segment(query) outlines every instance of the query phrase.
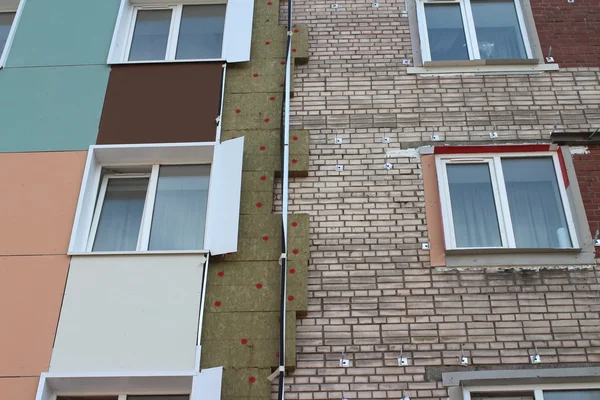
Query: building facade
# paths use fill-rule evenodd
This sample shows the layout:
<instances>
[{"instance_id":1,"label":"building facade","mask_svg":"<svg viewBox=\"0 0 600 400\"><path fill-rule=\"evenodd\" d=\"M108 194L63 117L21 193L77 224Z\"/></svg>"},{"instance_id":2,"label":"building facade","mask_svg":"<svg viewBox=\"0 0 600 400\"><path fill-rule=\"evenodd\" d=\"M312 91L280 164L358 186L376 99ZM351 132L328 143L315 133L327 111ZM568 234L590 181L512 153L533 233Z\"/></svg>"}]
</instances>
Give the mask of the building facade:
<instances>
[{"instance_id":1,"label":"building facade","mask_svg":"<svg viewBox=\"0 0 600 400\"><path fill-rule=\"evenodd\" d=\"M595 260L594 239L598 237L598 129L600 125L600 5L594 0L440 1L399 0L321 2L294 0L294 22L308 26L310 56L307 64L296 69L291 125L310 131L310 176L291 183L291 211L310 213L309 312L297 327L297 368L288 378L287 399L514 399L600 399L598 372L600 366L599 271ZM550 223L550 209L574 222ZM553 195L539 193L543 181L553 185ZM350 367L340 367L340 358L348 359Z\"/></svg>"},{"instance_id":2,"label":"building facade","mask_svg":"<svg viewBox=\"0 0 600 400\"><path fill-rule=\"evenodd\" d=\"M274 373L285 371L285 399L424 399L595 400L600 398L600 274L597 264L599 232L600 6L595 0L406 0L321 2L292 0L292 25L288 30L289 3L276 0L101 0L0 0L0 294L0 400L158 400L277 399L282 391ZM293 97L288 115L281 107L288 87Z\"/></svg>"},{"instance_id":3,"label":"building facade","mask_svg":"<svg viewBox=\"0 0 600 400\"><path fill-rule=\"evenodd\" d=\"M5 0L0 1L0 121L0 181L2 188L0 242L0 288L4 296L0 310L0 398L24 400L149 400L269 398L272 387L267 377L282 364L290 370L295 366L295 314L307 313L308 215L272 213L276 176L281 176L280 131L282 102L286 79L286 26L280 26L278 4L245 0L159 2L130 0L83 1ZM308 174L308 132L289 132L289 172L297 177ZM307 55L307 29L296 27L292 63L305 62ZM280 306L281 264L287 268L287 307ZM288 334L281 345L280 322L282 316ZM284 238L291 253L280 262ZM282 232L282 222L287 220L286 237Z\"/></svg>"}]
</instances>

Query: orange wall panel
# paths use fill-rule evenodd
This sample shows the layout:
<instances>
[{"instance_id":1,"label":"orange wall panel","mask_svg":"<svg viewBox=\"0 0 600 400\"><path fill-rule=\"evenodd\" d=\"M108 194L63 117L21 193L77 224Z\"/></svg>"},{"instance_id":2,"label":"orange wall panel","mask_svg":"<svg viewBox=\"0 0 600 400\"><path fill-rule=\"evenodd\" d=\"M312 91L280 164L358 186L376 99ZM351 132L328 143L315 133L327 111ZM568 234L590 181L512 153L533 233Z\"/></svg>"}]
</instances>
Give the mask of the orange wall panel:
<instances>
[{"instance_id":1,"label":"orange wall panel","mask_svg":"<svg viewBox=\"0 0 600 400\"><path fill-rule=\"evenodd\" d=\"M76 208L87 151L69 152L5 153L0 155L0 186L2 190L0 202L0 255L49 255L66 254Z\"/></svg>"},{"instance_id":2,"label":"orange wall panel","mask_svg":"<svg viewBox=\"0 0 600 400\"><path fill-rule=\"evenodd\" d=\"M428 228L430 244L430 265L434 267L446 266L445 245L440 200L438 185L435 159L435 155L422 155L422 169L426 210L427 228Z\"/></svg>"},{"instance_id":3,"label":"orange wall panel","mask_svg":"<svg viewBox=\"0 0 600 400\"><path fill-rule=\"evenodd\" d=\"M0 257L0 291L4 300L0 302L0 377L37 376L48 369L58 319L69 265L69 256L22 256ZM0 398L13 399L15 397L5 396L0 387Z\"/></svg>"},{"instance_id":4,"label":"orange wall panel","mask_svg":"<svg viewBox=\"0 0 600 400\"><path fill-rule=\"evenodd\" d=\"M25 377L21 377L17 378L0 378L0 398L8 400L31 400L35 399L39 378Z\"/></svg>"}]
</instances>

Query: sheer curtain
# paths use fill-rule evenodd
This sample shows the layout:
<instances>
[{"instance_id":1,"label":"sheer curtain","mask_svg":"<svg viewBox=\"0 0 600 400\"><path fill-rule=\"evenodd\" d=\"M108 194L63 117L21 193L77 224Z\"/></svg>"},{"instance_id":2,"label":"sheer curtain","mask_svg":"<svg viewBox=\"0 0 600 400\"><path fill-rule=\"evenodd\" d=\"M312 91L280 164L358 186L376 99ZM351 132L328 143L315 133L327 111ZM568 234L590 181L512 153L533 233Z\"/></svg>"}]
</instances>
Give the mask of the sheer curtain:
<instances>
[{"instance_id":1,"label":"sheer curtain","mask_svg":"<svg viewBox=\"0 0 600 400\"><path fill-rule=\"evenodd\" d=\"M571 247L571 241L569 236L568 229L552 158L548 157L503 159L502 162L511 217L517 247L524 248L560 248Z\"/></svg>"},{"instance_id":2,"label":"sheer curtain","mask_svg":"<svg viewBox=\"0 0 600 400\"><path fill-rule=\"evenodd\" d=\"M209 165L185 165L181 166L161 166L159 176L153 215L149 246L149 250L199 250L203 249L210 169Z\"/></svg>"},{"instance_id":3,"label":"sheer curtain","mask_svg":"<svg viewBox=\"0 0 600 400\"><path fill-rule=\"evenodd\" d=\"M148 183L148 178L123 178L121 179L109 179L95 236L93 251L136 251Z\"/></svg>"},{"instance_id":4,"label":"sheer curtain","mask_svg":"<svg viewBox=\"0 0 600 400\"><path fill-rule=\"evenodd\" d=\"M471 5L481 59L520 59L527 58L521 31L516 11L514 0L472 0Z\"/></svg>"},{"instance_id":5,"label":"sheer curtain","mask_svg":"<svg viewBox=\"0 0 600 400\"><path fill-rule=\"evenodd\" d=\"M498 247L502 245L488 163L482 164L447 165L447 172L455 235L457 248Z\"/></svg>"}]
</instances>

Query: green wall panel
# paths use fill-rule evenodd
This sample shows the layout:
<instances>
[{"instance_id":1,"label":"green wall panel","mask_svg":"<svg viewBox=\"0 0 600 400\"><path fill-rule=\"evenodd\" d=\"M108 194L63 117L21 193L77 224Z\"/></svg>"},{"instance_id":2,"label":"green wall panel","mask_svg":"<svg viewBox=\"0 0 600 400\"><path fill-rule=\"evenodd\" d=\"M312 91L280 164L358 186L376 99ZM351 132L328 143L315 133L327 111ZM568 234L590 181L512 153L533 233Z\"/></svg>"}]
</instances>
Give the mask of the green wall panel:
<instances>
[{"instance_id":1,"label":"green wall panel","mask_svg":"<svg viewBox=\"0 0 600 400\"><path fill-rule=\"evenodd\" d=\"M58 1L40 0L26 0L26 2L7 61L7 67L36 66L42 66L106 64L107 57L120 4L120 0L104 0L100 1L86 0L62 0Z\"/></svg>"},{"instance_id":2,"label":"green wall panel","mask_svg":"<svg viewBox=\"0 0 600 400\"><path fill-rule=\"evenodd\" d=\"M95 142L107 84L110 68L105 66L87 66L81 67L36 68L9 68L0 70L0 120L3 124L0 128L0 152L25 152L42 151L85 150Z\"/></svg>"}]
</instances>

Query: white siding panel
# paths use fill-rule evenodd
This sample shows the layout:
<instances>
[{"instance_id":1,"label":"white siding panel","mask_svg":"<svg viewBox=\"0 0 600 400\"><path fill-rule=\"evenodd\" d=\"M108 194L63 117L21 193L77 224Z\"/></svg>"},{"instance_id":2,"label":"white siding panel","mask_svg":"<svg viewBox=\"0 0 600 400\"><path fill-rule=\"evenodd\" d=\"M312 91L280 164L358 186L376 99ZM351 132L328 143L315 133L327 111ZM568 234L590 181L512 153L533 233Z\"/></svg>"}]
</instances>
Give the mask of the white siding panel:
<instances>
[{"instance_id":1,"label":"white siding panel","mask_svg":"<svg viewBox=\"0 0 600 400\"><path fill-rule=\"evenodd\" d=\"M190 370L194 368L204 257L200 255L129 255L97 256L72 257L63 304L49 371L53 373L60 372L177 371Z\"/></svg>"},{"instance_id":2,"label":"white siding panel","mask_svg":"<svg viewBox=\"0 0 600 400\"><path fill-rule=\"evenodd\" d=\"M222 379L223 371L223 367L214 367L216 368L203 369L194 379L191 400L221 400Z\"/></svg>"},{"instance_id":3,"label":"white siding panel","mask_svg":"<svg viewBox=\"0 0 600 400\"><path fill-rule=\"evenodd\" d=\"M243 154L244 137L227 141L215 147L214 157L211 172L208 203L206 248L214 255L237 252L239 223Z\"/></svg>"},{"instance_id":4,"label":"white siding panel","mask_svg":"<svg viewBox=\"0 0 600 400\"><path fill-rule=\"evenodd\" d=\"M223 45L223 56L227 62L233 63L238 62L245 62L250 60L250 56L254 7L254 0L228 0L225 21Z\"/></svg>"}]
</instances>

